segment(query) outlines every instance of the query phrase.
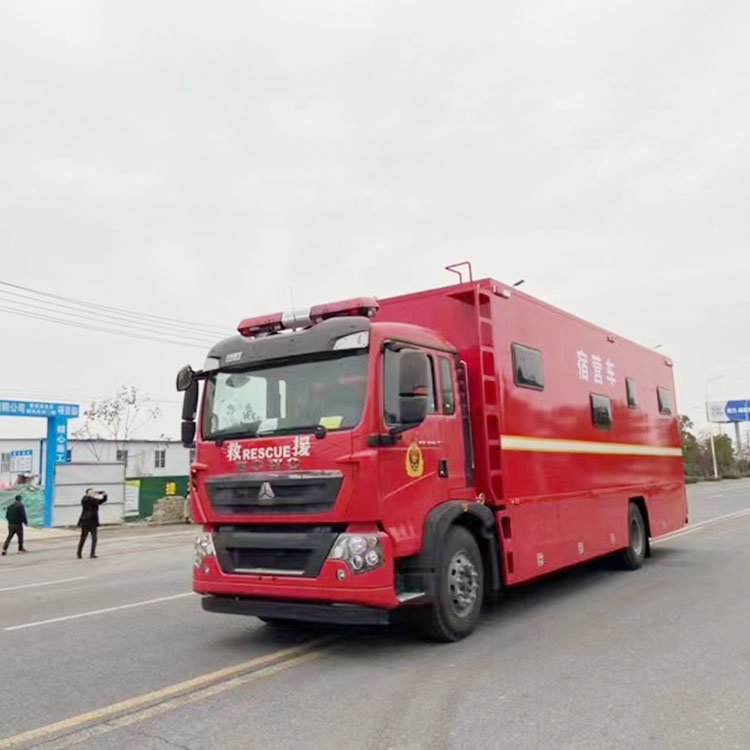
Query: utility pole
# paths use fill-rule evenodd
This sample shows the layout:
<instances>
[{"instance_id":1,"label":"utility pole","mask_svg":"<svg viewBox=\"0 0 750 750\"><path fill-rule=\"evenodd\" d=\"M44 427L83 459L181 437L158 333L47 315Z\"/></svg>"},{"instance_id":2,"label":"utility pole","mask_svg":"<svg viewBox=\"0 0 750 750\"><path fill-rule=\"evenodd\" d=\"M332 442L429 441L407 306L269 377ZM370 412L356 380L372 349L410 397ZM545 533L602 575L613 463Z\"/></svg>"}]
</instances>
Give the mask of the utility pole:
<instances>
[{"instance_id":1,"label":"utility pole","mask_svg":"<svg viewBox=\"0 0 750 750\"><path fill-rule=\"evenodd\" d=\"M709 385L715 381L726 377L726 375L722 374L706 380L705 393L706 415L709 424L711 453L712 457L713 473L714 479L719 479L719 475L718 468L715 445L713 424L711 420L709 401Z\"/></svg>"}]
</instances>

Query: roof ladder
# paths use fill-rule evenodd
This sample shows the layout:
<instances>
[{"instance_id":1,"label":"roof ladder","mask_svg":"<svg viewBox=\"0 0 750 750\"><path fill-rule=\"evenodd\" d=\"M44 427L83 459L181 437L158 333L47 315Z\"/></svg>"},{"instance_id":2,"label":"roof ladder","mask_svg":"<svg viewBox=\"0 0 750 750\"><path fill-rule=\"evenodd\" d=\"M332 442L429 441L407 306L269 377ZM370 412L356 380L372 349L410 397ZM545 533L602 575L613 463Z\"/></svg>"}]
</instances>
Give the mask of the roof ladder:
<instances>
[{"instance_id":1,"label":"roof ladder","mask_svg":"<svg viewBox=\"0 0 750 750\"><path fill-rule=\"evenodd\" d=\"M482 462L486 464L486 474L489 479L488 493L493 502L498 520L500 539L505 560L504 568L507 576L511 578L514 572L511 526L510 520L504 503L503 476L501 465L501 442L500 427L501 423L500 400L501 389L498 377L498 367L495 356L494 335L492 313L492 295L484 289L476 288L476 307L478 312L479 340L479 364L481 388L480 393L483 419L482 426L486 454L482 458Z\"/></svg>"}]
</instances>

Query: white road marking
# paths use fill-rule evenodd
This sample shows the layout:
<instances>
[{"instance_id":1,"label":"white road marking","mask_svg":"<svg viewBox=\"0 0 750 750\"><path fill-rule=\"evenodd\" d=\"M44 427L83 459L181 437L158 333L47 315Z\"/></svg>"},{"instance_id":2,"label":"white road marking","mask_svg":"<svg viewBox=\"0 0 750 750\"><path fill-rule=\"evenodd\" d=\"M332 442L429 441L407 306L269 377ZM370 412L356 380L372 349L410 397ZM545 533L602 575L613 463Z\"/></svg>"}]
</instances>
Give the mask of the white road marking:
<instances>
[{"instance_id":1,"label":"white road marking","mask_svg":"<svg viewBox=\"0 0 750 750\"><path fill-rule=\"evenodd\" d=\"M15 591L24 589L40 587L64 583L82 580L84 580L86 576L78 576L69 578L53 580L35 583L20 585L10 587L0 588L0 593Z\"/></svg>"},{"instance_id":2,"label":"white road marking","mask_svg":"<svg viewBox=\"0 0 750 750\"><path fill-rule=\"evenodd\" d=\"M691 524L686 527L652 539L650 543L656 543L673 539L687 534L692 533L722 522L733 519L750 515L750 508L726 514L693 524Z\"/></svg>"},{"instance_id":3,"label":"white road marking","mask_svg":"<svg viewBox=\"0 0 750 750\"><path fill-rule=\"evenodd\" d=\"M141 534L133 533L132 536L126 534L108 536L106 533L100 535L99 539L105 539L109 542L134 541L147 541L151 539L174 537L181 537L189 539L200 534L200 527L193 529L188 528L177 532L163 532L151 534Z\"/></svg>"},{"instance_id":4,"label":"white road marking","mask_svg":"<svg viewBox=\"0 0 750 750\"><path fill-rule=\"evenodd\" d=\"M70 615L39 621L6 627L3 629L7 632L15 631L25 629L92 616L163 602L194 596L193 591L184 593L163 597L122 605Z\"/></svg>"}]
</instances>

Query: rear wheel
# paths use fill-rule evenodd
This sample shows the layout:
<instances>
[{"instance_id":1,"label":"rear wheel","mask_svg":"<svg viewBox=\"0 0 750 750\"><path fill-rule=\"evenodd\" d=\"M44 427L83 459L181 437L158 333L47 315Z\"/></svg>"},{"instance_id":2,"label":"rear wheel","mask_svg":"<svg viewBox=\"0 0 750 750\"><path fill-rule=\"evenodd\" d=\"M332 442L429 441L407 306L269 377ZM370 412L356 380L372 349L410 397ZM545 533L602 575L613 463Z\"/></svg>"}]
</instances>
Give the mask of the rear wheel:
<instances>
[{"instance_id":1,"label":"rear wheel","mask_svg":"<svg viewBox=\"0 0 750 750\"><path fill-rule=\"evenodd\" d=\"M647 546L647 533L644 519L641 510L636 504L631 502L629 505L628 516L628 546L623 552L621 558L623 566L628 569L633 570L640 568L643 564L645 558Z\"/></svg>"},{"instance_id":2,"label":"rear wheel","mask_svg":"<svg viewBox=\"0 0 750 750\"><path fill-rule=\"evenodd\" d=\"M464 638L474 630L481 612L484 588L484 573L481 555L476 541L469 531L462 527L456 526L450 529L445 538L436 575L434 601L420 613L422 627L430 637L443 642L452 642Z\"/></svg>"}]
</instances>

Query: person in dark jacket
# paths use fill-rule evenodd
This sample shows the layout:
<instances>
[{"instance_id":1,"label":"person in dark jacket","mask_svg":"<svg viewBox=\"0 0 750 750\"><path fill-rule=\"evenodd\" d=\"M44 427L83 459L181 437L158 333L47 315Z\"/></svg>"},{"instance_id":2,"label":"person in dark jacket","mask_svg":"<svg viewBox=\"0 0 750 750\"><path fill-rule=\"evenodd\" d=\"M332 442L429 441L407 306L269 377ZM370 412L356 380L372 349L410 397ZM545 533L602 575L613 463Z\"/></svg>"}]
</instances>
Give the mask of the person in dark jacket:
<instances>
[{"instance_id":1,"label":"person in dark jacket","mask_svg":"<svg viewBox=\"0 0 750 750\"><path fill-rule=\"evenodd\" d=\"M6 555L9 546L13 536L18 536L18 552L26 552L23 542L24 540L23 526L28 524L27 518L21 495L16 495L14 502L10 504L6 510L6 519L8 526L8 534L2 548L2 555Z\"/></svg>"},{"instance_id":2,"label":"person in dark jacket","mask_svg":"<svg viewBox=\"0 0 750 750\"><path fill-rule=\"evenodd\" d=\"M97 558L96 551L98 528L100 524L99 519L99 507L107 501L107 494L103 492L95 492L92 488L88 488L84 496L81 501L82 511L77 525L81 530L81 534L78 546L77 555L78 559L82 559L82 552L87 536L91 534L91 547L90 558Z\"/></svg>"}]
</instances>

